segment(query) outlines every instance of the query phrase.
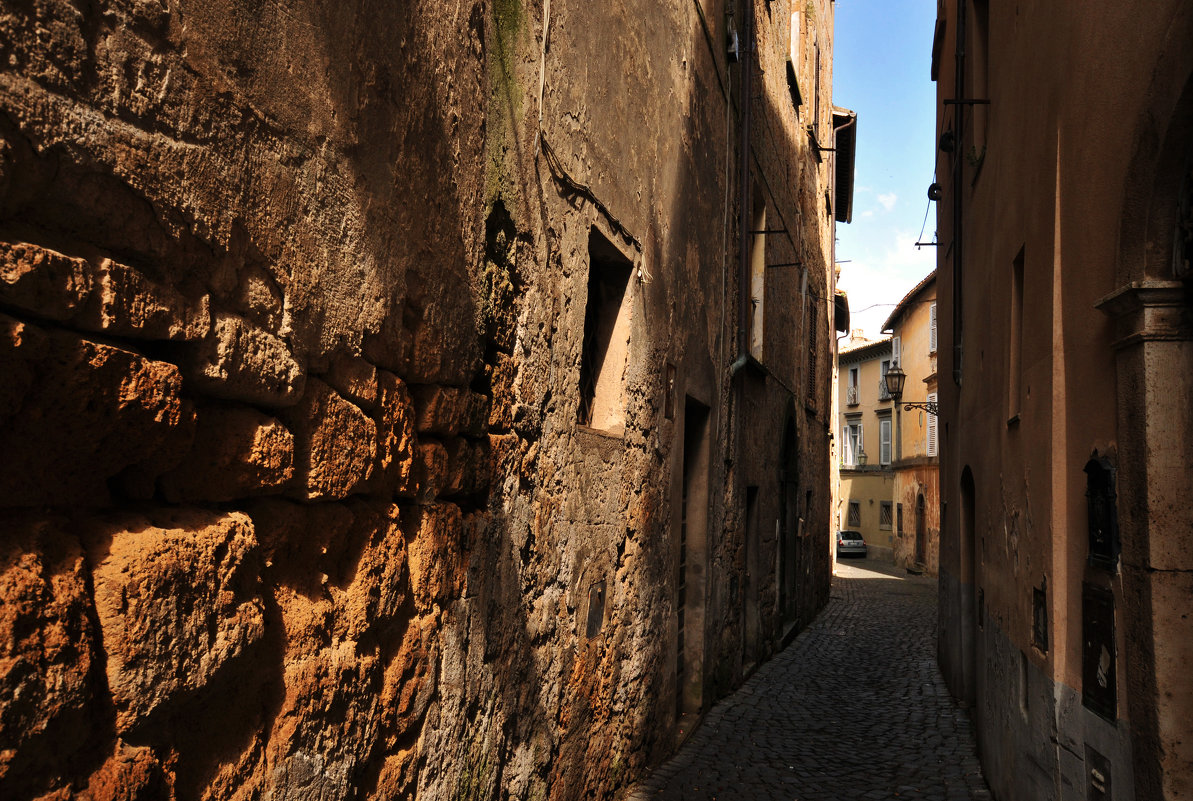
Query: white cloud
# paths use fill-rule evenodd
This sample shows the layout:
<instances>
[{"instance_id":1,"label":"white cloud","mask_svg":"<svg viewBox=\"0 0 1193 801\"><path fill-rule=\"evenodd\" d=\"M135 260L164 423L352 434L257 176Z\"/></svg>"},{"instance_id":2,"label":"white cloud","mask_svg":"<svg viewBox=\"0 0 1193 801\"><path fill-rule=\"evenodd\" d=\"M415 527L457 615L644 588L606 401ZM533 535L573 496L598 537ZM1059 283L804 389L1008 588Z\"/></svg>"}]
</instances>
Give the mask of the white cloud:
<instances>
[{"instance_id":1,"label":"white cloud","mask_svg":"<svg viewBox=\"0 0 1193 801\"><path fill-rule=\"evenodd\" d=\"M881 194L877 196L878 202L882 205L886 212L890 212L895 206L897 199L897 195L893 192L889 193Z\"/></svg>"},{"instance_id":2,"label":"white cloud","mask_svg":"<svg viewBox=\"0 0 1193 801\"><path fill-rule=\"evenodd\" d=\"M872 210L867 210L862 212L861 216L864 217L873 217L874 215L874 211Z\"/></svg>"},{"instance_id":3,"label":"white cloud","mask_svg":"<svg viewBox=\"0 0 1193 801\"><path fill-rule=\"evenodd\" d=\"M915 237L911 232L895 230L892 243L889 238L886 245L873 248L863 246L850 254L852 260L842 264L838 286L848 293L851 312L851 328L862 328L869 337L880 337L880 328L895 306L907 292L935 268L936 247L918 248L914 247Z\"/></svg>"}]
</instances>

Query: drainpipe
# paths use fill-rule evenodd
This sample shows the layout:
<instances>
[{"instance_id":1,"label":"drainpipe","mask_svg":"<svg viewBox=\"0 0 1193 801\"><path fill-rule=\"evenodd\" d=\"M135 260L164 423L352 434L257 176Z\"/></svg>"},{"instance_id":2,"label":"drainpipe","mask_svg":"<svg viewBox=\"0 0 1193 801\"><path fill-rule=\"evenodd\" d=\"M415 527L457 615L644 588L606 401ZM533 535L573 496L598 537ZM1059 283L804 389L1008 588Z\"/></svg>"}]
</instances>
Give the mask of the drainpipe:
<instances>
[{"instance_id":1,"label":"drainpipe","mask_svg":"<svg viewBox=\"0 0 1193 801\"><path fill-rule=\"evenodd\" d=\"M962 313L964 264L963 253L963 215L964 167L965 160L964 147L965 105L959 103L954 106L956 149L953 155L953 240L952 244L953 270L952 298L953 302L953 360L952 371L954 383L960 387L962 378L963 317ZM953 93L956 100L965 99L965 59L966 13L967 0L957 0L957 25L955 49L955 82Z\"/></svg>"}]
</instances>

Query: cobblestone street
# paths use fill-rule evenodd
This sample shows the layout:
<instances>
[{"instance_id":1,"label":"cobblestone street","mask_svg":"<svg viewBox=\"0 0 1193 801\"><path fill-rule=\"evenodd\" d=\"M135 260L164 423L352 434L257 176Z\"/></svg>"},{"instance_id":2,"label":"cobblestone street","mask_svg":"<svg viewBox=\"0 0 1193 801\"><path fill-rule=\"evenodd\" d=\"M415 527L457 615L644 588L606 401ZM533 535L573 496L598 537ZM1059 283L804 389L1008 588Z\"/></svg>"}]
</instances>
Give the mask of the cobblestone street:
<instances>
[{"instance_id":1,"label":"cobblestone street","mask_svg":"<svg viewBox=\"0 0 1193 801\"><path fill-rule=\"evenodd\" d=\"M787 801L853 801L857 799L929 799L933 801L975 801L990 797L981 773L967 715L950 697L935 662L936 580L910 576L884 562L860 561L838 564L829 606L786 650L761 667L738 692L718 703L677 754L627 795L634 801L783 799Z\"/></svg>"}]
</instances>

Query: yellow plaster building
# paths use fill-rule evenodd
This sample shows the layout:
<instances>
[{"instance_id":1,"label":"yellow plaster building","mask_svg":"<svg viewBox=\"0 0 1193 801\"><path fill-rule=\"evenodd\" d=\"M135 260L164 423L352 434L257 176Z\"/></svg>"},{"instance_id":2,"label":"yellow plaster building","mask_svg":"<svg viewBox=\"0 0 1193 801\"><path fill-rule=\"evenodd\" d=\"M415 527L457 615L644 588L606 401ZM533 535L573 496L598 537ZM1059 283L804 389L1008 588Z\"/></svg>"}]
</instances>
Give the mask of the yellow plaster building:
<instances>
[{"instance_id":1,"label":"yellow plaster building","mask_svg":"<svg viewBox=\"0 0 1193 801\"><path fill-rule=\"evenodd\" d=\"M838 513L838 529L860 531L867 544L870 556L892 560L895 554L893 443L893 405L882 379L892 360L892 341L888 338L876 341L863 340L855 334L838 356L838 367L840 486Z\"/></svg>"},{"instance_id":2,"label":"yellow plaster building","mask_svg":"<svg viewBox=\"0 0 1193 801\"><path fill-rule=\"evenodd\" d=\"M891 332L892 359L906 374L901 402L895 411L893 477L894 527L893 550L896 564L933 575L937 574L940 527L938 430L936 414L922 407L905 409L908 402L935 407L937 399L937 331L935 270L911 290L899 303L883 325L883 332Z\"/></svg>"}]
</instances>

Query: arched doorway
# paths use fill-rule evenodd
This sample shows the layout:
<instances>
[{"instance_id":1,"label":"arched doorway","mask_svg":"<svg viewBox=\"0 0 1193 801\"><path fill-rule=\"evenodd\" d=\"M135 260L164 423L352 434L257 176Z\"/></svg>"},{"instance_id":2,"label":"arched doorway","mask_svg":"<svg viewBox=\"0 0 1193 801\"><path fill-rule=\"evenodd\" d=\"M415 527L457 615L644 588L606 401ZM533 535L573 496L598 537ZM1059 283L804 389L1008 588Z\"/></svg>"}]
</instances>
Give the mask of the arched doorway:
<instances>
[{"instance_id":1,"label":"arched doorway","mask_svg":"<svg viewBox=\"0 0 1193 801\"><path fill-rule=\"evenodd\" d=\"M780 616L783 621L795 620L797 616L797 580L799 564L798 533L799 464L798 445L793 418L788 417L781 445L779 460L779 492L778 599Z\"/></svg>"},{"instance_id":2,"label":"arched doorway","mask_svg":"<svg viewBox=\"0 0 1193 801\"><path fill-rule=\"evenodd\" d=\"M977 622L978 606L976 538L976 491L974 477L967 465L962 472L960 484L960 535L959 539L961 623L962 673L962 700L972 706L976 702L977 650Z\"/></svg>"}]
</instances>

